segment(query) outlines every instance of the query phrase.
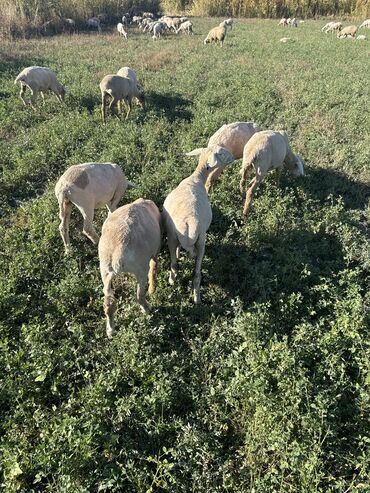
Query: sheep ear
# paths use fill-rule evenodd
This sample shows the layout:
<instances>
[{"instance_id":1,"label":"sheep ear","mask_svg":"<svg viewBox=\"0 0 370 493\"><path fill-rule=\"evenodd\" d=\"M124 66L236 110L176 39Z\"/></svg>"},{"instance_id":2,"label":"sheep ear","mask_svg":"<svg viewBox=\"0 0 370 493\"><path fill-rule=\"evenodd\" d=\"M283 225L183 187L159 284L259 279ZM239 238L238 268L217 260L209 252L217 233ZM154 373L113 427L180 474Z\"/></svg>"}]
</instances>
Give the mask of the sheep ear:
<instances>
[{"instance_id":1,"label":"sheep ear","mask_svg":"<svg viewBox=\"0 0 370 493\"><path fill-rule=\"evenodd\" d=\"M127 181L127 189L130 189L135 188L136 185L129 181Z\"/></svg>"},{"instance_id":2,"label":"sheep ear","mask_svg":"<svg viewBox=\"0 0 370 493\"><path fill-rule=\"evenodd\" d=\"M197 148L189 152L185 153L185 155L189 156L193 156L200 155L203 151L206 148Z\"/></svg>"},{"instance_id":3,"label":"sheep ear","mask_svg":"<svg viewBox=\"0 0 370 493\"><path fill-rule=\"evenodd\" d=\"M220 158L221 162L226 165L231 163L235 160L233 155L226 149L225 148L221 148L217 153L217 154Z\"/></svg>"}]
</instances>

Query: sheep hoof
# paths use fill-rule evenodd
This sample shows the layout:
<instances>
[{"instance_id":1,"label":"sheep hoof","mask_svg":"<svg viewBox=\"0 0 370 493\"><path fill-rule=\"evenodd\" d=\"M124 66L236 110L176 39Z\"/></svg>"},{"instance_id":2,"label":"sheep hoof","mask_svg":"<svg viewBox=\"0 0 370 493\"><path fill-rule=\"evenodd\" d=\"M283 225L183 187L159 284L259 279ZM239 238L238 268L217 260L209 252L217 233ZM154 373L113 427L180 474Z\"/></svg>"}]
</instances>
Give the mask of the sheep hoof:
<instances>
[{"instance_id":1,"label":"sheep hoof","mask_svg":"<svg viewBox=\"0 0 370 493\"><path fill-rule=\"evenodd\" d=\"M115 329L109 328L106 329L106 334L109 339L111 339L113 336L115 331L113 330Z\"/></svg>"}]
</instances>

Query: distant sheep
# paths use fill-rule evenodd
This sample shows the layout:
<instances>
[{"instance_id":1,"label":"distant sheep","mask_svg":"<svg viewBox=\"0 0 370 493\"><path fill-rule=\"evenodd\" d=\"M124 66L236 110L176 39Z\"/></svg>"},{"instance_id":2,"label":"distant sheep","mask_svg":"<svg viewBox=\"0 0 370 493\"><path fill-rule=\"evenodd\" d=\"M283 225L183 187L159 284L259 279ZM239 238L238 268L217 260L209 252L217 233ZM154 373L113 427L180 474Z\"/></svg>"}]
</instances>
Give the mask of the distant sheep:
<instances>
[{"instance_id":1,"label":"distant sheep","mask_svg":"<svg viewBox=\"0 0 370 493\"><path fill-rule=\"evenodd\" d=\"M245 191L246 176L249 168L253 166L256 174L255 178L251 182L250 187L246 193L244 208L243 213L245 217L248 215L255 192L265 177L269 170L274 169L278 172L278 182L284 164L294 176L302 176L304 173L304 165L303 160L292 152L289 143L287 133L282 131L278 132L268 130L255 133L249 140L244 149L241 173L242 177L240 183L240 192L244 198Z\"/></svg>"},{"instance_id":2,"label":"distant sheep","mask_svg":"<svg viewBox=\"0 0 370 493\"><path fill-rule=\"evenodd\" d=\"M356 38L356 40L361 40L359 41L363 40L362 41L367 39L368 38L364 35L358 35Z\"/></svg>"},{"instance_id":3,"label":"distant sheep","mask_svg":"<svg viewBox=\"0 0 370 493\"><path fill-rule=\"evenodd\" d=\"M223 46L223 43L226 36L226 27L219 26L210 30L207 36L204 41L204 44L212 43L213 41L216 45L218 41L219 42L221 47Z\"/></svg>"},{"instance_id":4,"label":"distant sheep","mask_svg":"<svg viewBox=\"0 0 370 493\"><path fill-rule=\"evenodd\" d=\"M368 19L364 21L359 27L359 29L365 27L363 28L367 28L370 29L370 19Z\"/></svg>"},{"instance_id":5,"label":"distant sheep","mask_svg":"<svg viewBox=\"0 0 370 493\"><path fill-rule=\"evenodd\" d=\"M340 38L345 38L350 37L354 39L356 35L357 31L357 26L353 25L343 28L341 31L337 33L337 37Z\"/></svg>"},{"instance_id":6,"label":"distant sheep","mask_svg":"<svg viewBox=\"0 0 370 493\"><path fill-rule=\"evenodd\" d=\"M129 17L126 16L128 15L123 15L121 21L124 27L127 28L129 24Z\"/></svg>"},{"instance_id":7,"label":"distant sheep","mask_svg":"<svg viewBox=\"0 0 370 493\"><path fill-rule=\"evenodd\" d=\"M290 21L289 25L291 26L289 27L298 27L298 22L296 18L292 18Z\"/></svg>"},{"instance_id":8,"label":"distant sheep","mask_svg":"<svg viewBox=\"0 0 370 493\"><path fill-rule=\"evenodd\" d=\"M185 249L191 257L196 257L196 263L193 284L194 303L201 303L200 293L201 267L205 249L206 235L212 219L212 212L205 186L209 174L219 167L233 162L234 158L228 150L216 146L212 148L206 148L200 155L198 166L192 175L182 181L166 198L163 207L163 223L166 231L171 260L171 265L169 283L174 284L177 274L177 262L179 245Z\"/></svg>"},{"instance_id":9,"label":"distant sheep","mask_svg":"<svg viewBox=\"0 0 370 493\"><path fill-rule=\"evenodd\" d=\"M245 145L254 134L261 130L255 123L249 122L233 122L235 123L226 124L219 128L210 138L207 144L208 148L219 146L228 150L233 156L235 160L242 158ZM225 167L226 166L219 166L209 174L205 186L207 193L209 193ZM207 148L197 148L190 152L186 153L186 155L191 156L199 155L207 149Z\"/></svg>"},{"instance_id":10,"label":"distant sheep","mask_svg":"<svg viewBox=\"0 0 370 493\"><path fill-rule=\"evenodd\" d=\"M292 39L288 37L284 37L279 40L279 41L283 43L286 43L290 41Z\"/></svg>"},{"instance_id":11,"label":"distant sheep","mask_svg":"<svg viewBox=\"0 0 370 493\"><path fill-rule=\"evenodd\" d=\"M181 23L179 27L176 31L176 35L177 34L181 31L185 32L189 35L193 35L193 24L189 21L184 21L186 22Z\"/></svg>"},{"instance_id":12,"label":"distant sheep","mask_svg":"<svg viewBox=\"0 0 370 493\"><path fill-rule=\"evenodd\" d=\"M328 28L332 26L335 22L332 21L327 23L322 27L321 31L323 32L326 32Z\"/></svg>"},{"instance_id":13,"label":"distant sheep","mask_svg":"<svg viewBox=\"0 0 370 493\"><path fill-rule=\"evenodd\" d=\"M113 212L127 189L134 186L127 180L121 168L117 164L111 163L83 163L85 164L76 165L69 167L59 179L55 187L55 192L59 205L59 214L61 221L59 228L65 248L66 254L70 249L69 228L69 223L73 204L78 208L84 218L83 232L94 244L98 244L99 238L93 225L94 209L106 206L110 212Z\"/></svg>"},{"instance_id":14,"label":"distant sheep","mask_svg":"<svg viewBox=\"0 0 370 493\"><path fill-rule=\"evenodd\" d=\"M101 20L98 18L100 17L92 17L87 20L87 27L97 29L98 32L101 33Z\"/></svg>"},{"instance_id":15,"label":"distant sheep","mask_svg":"<svg viewBox=\"0 0 370 493\"><path fill-rule=\"evenodd\" d=\"M161 238L161 215L154 202L140 198L132 203L122 206L108 216L102 227L102 234L98 245L101 277L104 285L104 310L106 317L106 332L108 337L113 336L115 327L114 318L116 310L116 304L112 284L113 278L121 272L127 272L135 275L137 282L137 300L143 312L148 314L150 307L146 300L147 283L149 283L149 295L154 292L156 285L157 256L160 250Z\"/></svg>"},{"instance_id":16,"label":"distant sheep","mask_svg":"<svg viewBox=\"0 0 370 493\"><path fill-rule=\"evenodd\" d=\"M54 93L59 101L63 103L67 89L58 81L54 72L48 68L44 67L33 66L23 69L15 79L14 84L20 83L21 86L20 97L26 107L27 103L24 97L27 86L30 90L32 95L30 100L30 104L34 110L38 93L40 92L44 102L44 94L49 91Z\"/></svg>"},{"instance_id":17,"label":"distant sheep","mask_svg":"<svg viewBox=\"0 0 370 493\"><path fill-rule=\"evenodd\" d=\"M122 23L118 23L117 26L117 30L120 35L122 35L127 41L127 32L126 32Z\"/></svg>"},{"instance_id":18,"label":"distant sheep","mask_svg":"<svg viewBox=\"0 0 370 493\"><path fill-rule=\"evenodd\" d=\"M342 23L340 22L334 22L325 30L325 34L326 33L337 31L341 31L343 27Z\"/></svg>"},{"instance_id":19,"label":"distant sheep","mask_svg":"<svg viewBox=\"0 0 370 493\"><path fill-rule=\"evenodd\" d=\"M283 27L288 26L288 20L286 18L282 18L279 22L278 25L282 25Z\"/></svg>"},{"instance_id":20,"label":"distant sheep","mask_svg":"<svg viewBox=\"0 0 370 493\"><path fill-rule=\"evenodd\" d=\"M109 98L112 98L109 107L118 117L117 110L117 105L121 105L121 101L124 100L127 106L126 120L131 112L133 98L137 98L142 108L144 108L145 99L143 91L128 77L122 77L118 75L106 75L100 83L100 87L102 99L102 106L101 108L102 120L105 125L106 121L107 106Z\"/></svg>"},{"instance_id":21,"label":"distant sheep","mask_svg":"<svg viewBox=\"0 0 370 493\"><path fill-rule=\"evenodd\" d=\"M228 18L220 23L219 26L220 27L230 28L230 30L232 30L234 21L232 18Z\"/></svg>"},{"instance_id":22,"label":"distant sheep","mask_svg":"<svg viewBox=\"0 0 370 493\"><path fill-rule=\"evenodd\" d=\"M164 22L157 22L153 27L153 35L152 37L153 41L154 41L160 38L166 27Z\"/></svg>"}]
</instances>

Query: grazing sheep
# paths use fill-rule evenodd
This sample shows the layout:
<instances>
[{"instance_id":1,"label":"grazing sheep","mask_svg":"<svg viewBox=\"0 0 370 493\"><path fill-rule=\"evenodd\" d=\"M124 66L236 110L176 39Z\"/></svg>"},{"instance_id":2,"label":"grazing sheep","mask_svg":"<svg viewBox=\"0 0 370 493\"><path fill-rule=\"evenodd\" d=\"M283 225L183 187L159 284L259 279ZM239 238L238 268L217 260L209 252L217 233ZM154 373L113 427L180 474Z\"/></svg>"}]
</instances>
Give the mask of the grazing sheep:
<instances>
[{"instance_id":1,"label":"grazing sheep","mask_svg":"<svg viewBox=\"0 0 370 493\"><path fill-rule=\"evenodd\" d=\"M136 73L132 68L125 66L118 70L117 75L121 76L122 77L126 77L132 80L133 83L137 86L141 87L138 81Z\"/></svg>"},{"instance_id":2,"label":"grazing sheep","mask_svg":"<svg viewBox=\"0 0 370 493\"><path fill-rule=\"evenodd\" d=\"M218 41L219 42L221 47L223 46L223 43L226 36L226 27L223 27L219 26L210 30L207 36L204 41L204 44L210 43L214 42L216 45Z\"/></svg>"},{"instance_id":3,"label":"grazing sheep","mask_svg":"<svg viewBox=\"0 0 370 493\"><path fill-rule=\"evenodd\" d=\"M69 30L68 31L70 35L71 34L75 32L76 28L75 22L72 18L68 18L60 17L63 27L63 31Z\"/></svg>"},{"instance_id":4,"label":"grazing sheep","mask_svg":"<svg viewBox=\"0 0 370 493\"><path fill-rule=\"evenodd\" d=\"M279 21L278 25L282 25L284 27L288 25L288 19L284 18L283 18Z\"/></svg>"},{"instance_id":5,"label":"grazing sheep","mask_svg":"<svg viewBox=\"0 0 370 493\"><path fill-rule=\"evenodd\" d=\"M364 35L358 35L356 38L356 40L365 40L368 38Z\"/></svg>"},{"instance_id":6,"label":"grazing sheep","mask_svg":"<svg viewBox=\"0 0 370 493\"><path fill-rule=\"evenodd\" d=\"M323 26L324 27L320 30L323 32L326 32L327 29L335 23L336 22L330 21L332 22L329 22Z\"/></svg>"},{"instance_id":7,"label":"grazing sheep","mask_svg":"<svg viewBox=\"0 0 370 493\"><path fill-rule=\"evenodd\" d=\"M96 28L99 33L101 33L101 21L99 17L92 17L87 20L87 27L90 28Z\"/></svg>"},{"instance_id":8,"label":"grazing sheep","mask_svg":"<svg viewBox=\"0 0 370 493\"><path fill-rule=\"evenodd\" d=\"M129 16L128 18L126 14L125 13L122 17L121 21L124 27L127 28L129 24Z\"/></svg>"},{"instance_id":9,"label":"grazing sheep","mask_svg":"<svg viewBox=\"0 0 370 493\"><path fill-rule=\"evenodd\" d=\"M150 307L146 300L147 283L149 283L149 295L155 291L156 281L157 256L160 250L161 238L161 215L153 201L140 198L132 203L122 206L108 216L102 227L102 233L99 243L100 272L104 287L104 310L106 317L106 331L108 338L114 334L114 317L116 310L116 304L112 287L112 280L118 273L123 272L134 274L137 280L137 300L143 312L148 314Z\"/></svg>"},{"instance_id":10,"label":"grazing sheep","mask_svg":"<svg viewBox=\"0 0 370 493\"><path fill-rule=\"evenodd\" d=\"M102 105L101 110L103 123L106 123L107 106L109 98L112 98L109 106L113 113L115 113L117 117L117 105L120 104L121 100L124 100L128 108L126 118L127 119L131 111L133 98L137 98L142 108L144 109L145 100L143 91L128 77L122 77L118 75L106 75L100 83L100 87L102 98Z\"/></svg>"},{"instance_id":11,"label":"grazing sheep","mask_svg":"<svg viewBox=\"0 0 370 493\"><path fill-rule=\"evenodd\" d=\"M209 173L219 167L235 161L229 150L216 146L204 150L200 156L199 163L193 174L181 182L176 189L171 192L165 200L162 213L164 226L166 231L171 260L171 267L169 280L170 284L174 284L177 274L177 261L178 245L182 246L192 257L196 257L196 263L193 284L194 303L200 303L201 265L205 250L206 234L212 219L212 212L205 186Z\"/></svg>"},{"instance_id":12,"label":"grazing sheep","mask_svg":"<svg viewBox=\"0 0 370 493\"><path fill-rule=\"evenodd\" d=\"M162 34L165 30L166 26L164 22L157 22L153 27L153 35L152 37L153 41L154 41L160 38Z\"/></svg>"},{"instance_id":13,"label":"grazing sheep","mask_svg":"<svg viewBox=\"0 0 370 493\"><path fill-rule=\"evenodd\" d=\"M298 27L298 22L296 18L292 18L290 21L289 25L291 26L289 27Z\"/></svg>"},{"instance_id":14,"label":"grazing sheep","mask_svg":"<svg viewBox=\"0 0 370 493\"><path fill-rule=\"evenodd\" d=\"M44 95L48 90L54 93L59 101L63 103L66 92L66 87L59 83L53 71L45 67L31 66L22 70L15 80L14 84L20 82L21 86L20 97L26 107L27 103L24 97L27 86L31 91L32 95L30 101L31 107L35 110L35 105L38 93L40 92L45 104Z\"/></svg>"},{"instance_id":15,"label":"grazing sheep","mask_svg":"<svg viewBox=\"0 0 370 493\"><path fill-rule=\"evenodd\" d=\"M138 16L133 16L132 21L133 23L137 23L138 25L142 22L143 18L144 17Z\"/></svg>"},{"instance_id":16,"label":"grazing sheep","mask_svg":"<svg viewBox=\"0 0 370 493\"><path fill-rule=\"evenodd\" d=\"M343 28L341 31L337 33L337 37L341 39L341 38L345 38L350 37L354 39L356 35L357 31L357 26L353 25Z\"/></svg>"},{"instance_id":17,"label":"grazing sheep","mask_svg":"<svg viewBox=\"0 0 370 493\"><path fill-rule=\"evenodd\" d=\"M189 35L193 35L193 25L190 21L186 21L182 23L176 31L176 35L177 34L181 31L185 32Z\"/></svg>"},{"instance_id":18,"label":"grazing sheep","mask_svg":"<svg viewBox=\"0 0 370 493\"><path fill-rule=\"evenodd\" d=\"M255 133L247 143L244 149L242 166L241 171L240 192L244 198L245 192L245 187L247 171L253 165L257 176L250 183L251 186L246 193L244 208L243 213L246 218L248 214L252 203L253 197L257 189L270 169L275 169L278 173L278 183L279 181L281 172L284 164L294 176L300 176L304 175L304 165L303 160L292 152L289 143L287 133L283 131L277 132L268 130Z\"/></svg>"},{"instance_id":19,"label":"grazing sheep","mask_svg":"<svg viewBox=\"0 0 370 493\"><path fill-rule=\"evenodd\" d=\"M127 41L127 32L126 32L122 23L118 23L117 26L117 30L120 35L122 35Z\"/></svg>"},{"instance_id":20,"label":"grazing sheep","mask_svg":"<svg viewBox=\"0 0 370 493\"><path fill-rule=\"evenodd\" d=\"M142 15L143 18L147 18L154 19L154 14L150 12L144 12Z\"/></svg>"},{"instance_id":21,"label":"grazing sheep","mask_svg":"<svg viewBox=\"0 0 370 493\"><path fill-rule=\"evenodd\" d=\"M325 34L326 33L337 31L341 31L343 27L342 23L340 22L334 22L325 30Z\"/></svg>"},{"instance_id":22,"label":"grazing sheep","mask_svg":"<svg viewBox=\"0 0 370 493\"><path fill-rule=\"evenodd\" d=\"M122 169L117 164L109 163L83 163L85 164L76 165L69 167L59 179L55 187L55 192L59 205L59 214L61 221L59 228L65 248L66 254L69 250L70 241L69 236L69 223L73 204L79 209L84 219L83 232L94 244L98 244L99 238L93 225L94 209L106 206L110 213L114 211L125 192L127 188L132 188L133 184L128 181L123 173Z\"/></svg>"},{"instance_id":23,"label":"grazing sheep","mask_svg":"<svg viewBox=\"0 0 370 493\"><path fill-rule=\"evenodd\" d=\"M359 29L365 27L365 28L369 28L370 30L370 19L368 19L364 21L359 27Z\"/></svg>"},{"instance_id":24,"label":"grazing sheep","mask_svg":"<svg viewBox=\"0 0 370 493\"><path fill-rule=\"evenodd\" d=\"M223 21L219 24L219 27L225 27L227 29L229 27L231 31L233 26L234 20L231 18L229 18Z\"/></svg>"},{"instance_id":25,"label":"grazing sheep","mask_svg":"<svg viewBox=\"0 0 370 493\"><path fill-rule=\"evenodd\" d=\"M180 17L180 22L183 23L189 20L188 17L184 16L182 17Z\"/></svg>"},{"instance_id":26,"label":"grazing sheep","mask_svg":"<svg viewBox=\"0 0 370 493\"><path fill-rule=\"evenodd\" d=\"M242 158L245 145L254 134L261 130L255 123L249 122L235 122L230 124L226 124L219 128L210 138L207 144L208 148L219 146L228 150L233 156L235 160ZM207 192L208 194L222 172L225 166L219 166L209 174L205 186ZM207 148L197 148L185 155L194 156L202 154Z\"/></svg>"}]
</instances>

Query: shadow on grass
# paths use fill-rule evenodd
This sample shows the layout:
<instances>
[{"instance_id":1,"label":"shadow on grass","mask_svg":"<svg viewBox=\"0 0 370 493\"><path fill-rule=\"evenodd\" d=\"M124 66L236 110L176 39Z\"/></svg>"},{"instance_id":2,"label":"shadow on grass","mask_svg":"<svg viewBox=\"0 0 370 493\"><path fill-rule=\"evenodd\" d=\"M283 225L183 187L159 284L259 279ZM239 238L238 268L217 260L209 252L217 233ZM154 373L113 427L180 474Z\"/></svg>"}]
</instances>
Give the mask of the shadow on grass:
<instances>
[{"instance_id":1,"label":"shadow on grass","mask_svg":"<svg viewBox=\"0 0 370 493\"><path fill-rule=\"evenodd\" d=\"M171 122L179 120L191 121L193 115L189 109L193 103L189 100L184 98L180 95L176 93L161 94L153 92L147 92L146 97L148 104L148 109L158 115L164 115Z\"/></svg>"}]
</instances>

